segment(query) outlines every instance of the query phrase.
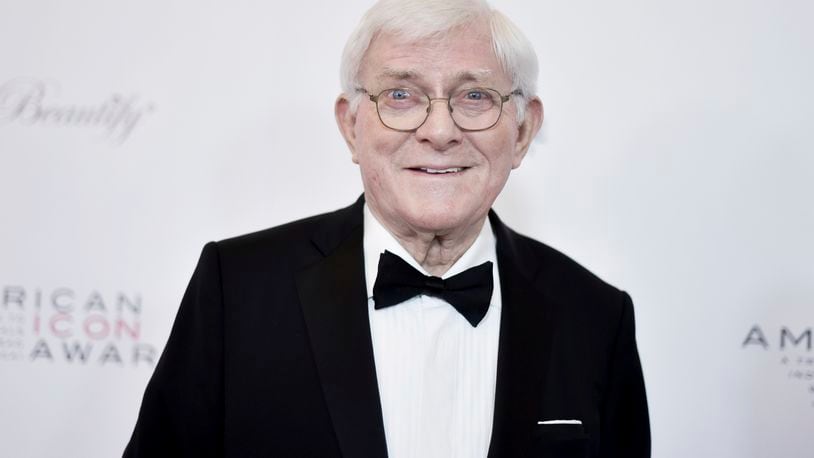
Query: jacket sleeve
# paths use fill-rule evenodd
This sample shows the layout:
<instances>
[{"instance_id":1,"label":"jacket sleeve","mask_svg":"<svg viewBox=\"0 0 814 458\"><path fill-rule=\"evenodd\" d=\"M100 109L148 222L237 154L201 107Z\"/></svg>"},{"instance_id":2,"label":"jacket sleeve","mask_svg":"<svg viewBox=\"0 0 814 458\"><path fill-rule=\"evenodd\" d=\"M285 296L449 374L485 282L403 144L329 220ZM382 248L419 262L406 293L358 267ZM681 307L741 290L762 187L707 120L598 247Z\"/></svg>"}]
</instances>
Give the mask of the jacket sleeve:
<instances>
[{"instance_id":1,"label":"jacket sleeve","mask_svg":"<svg viewBox=\"0 0 814 458\"><path fill-rule=\"evenodd\" d=\"M616 334L612 348L605 392L601 408L601 418L602 430L599 455L603 458L650 458L651 444L648 408L642 370L636 344L634 317L632 301L627 293L622 293L622 305Z\"/></svg>"},{"instance_id":2,"label":"jacket sleeve","mask_svg":"<svg viewBox=\"0 0 814 458\"><path fill-rule=\"evenodd\" d=\"M223 455L223 317L220 263L217 243L211 242L204 247L197 266L183 298L166 346L146 389L134 431L123 455L127 458L156 457L214 457Z\"/></svg>"}]
</instances>

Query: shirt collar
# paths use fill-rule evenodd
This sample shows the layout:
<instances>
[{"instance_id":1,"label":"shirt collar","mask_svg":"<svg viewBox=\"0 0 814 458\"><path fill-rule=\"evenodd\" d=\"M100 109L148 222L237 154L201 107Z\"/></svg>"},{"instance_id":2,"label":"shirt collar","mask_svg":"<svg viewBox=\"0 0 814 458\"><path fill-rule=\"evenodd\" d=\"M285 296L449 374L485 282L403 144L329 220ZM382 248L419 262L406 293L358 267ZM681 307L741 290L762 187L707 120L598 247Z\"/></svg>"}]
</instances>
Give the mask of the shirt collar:
<instances>
[{"instance_id":1,"label":"shirt collar","mask_svg":"<svg viewBox=\"0 0 814 458\"><path fill-rule=\"evenodd\" d=\"M373 286L377 277L379 257L386 250L400 257L417 270L425 275L430 275L407 251L398 241L376 218L365 203L363 211L363 218L364 230L363 243L366 285L368 298L373 298ZM496 241L490 221L486 218L479 234L474 242L441 278L447 278L457 274L467 269L489 261L493 262L493 273L497 280L497 268Z\"/></svg>"}]
</instances>

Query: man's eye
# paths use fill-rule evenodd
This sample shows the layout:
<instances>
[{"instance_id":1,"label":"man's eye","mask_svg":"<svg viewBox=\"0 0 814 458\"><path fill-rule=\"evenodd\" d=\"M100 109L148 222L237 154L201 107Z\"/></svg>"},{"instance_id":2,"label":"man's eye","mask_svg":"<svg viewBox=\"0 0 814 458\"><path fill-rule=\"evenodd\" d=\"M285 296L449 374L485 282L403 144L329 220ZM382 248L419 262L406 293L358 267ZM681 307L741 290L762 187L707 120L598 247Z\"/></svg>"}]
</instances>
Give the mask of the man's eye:
<instances>
[{"instance_id":1,"label":"man's eye","mask_svg":"<svg viewBox=\"0 0 814 458\"><path fill-rule=\"evenodd\" d=\"M410 97L410 93L408 91L401 89L395 89L390 91L390 98L397 100L402 100L406 99Z\"/></svg>"},{"instance_id":2,"label":"man's eye","mask_svg":"<svg viewBox=\"0 0 814 458\"><path fill-rule=\"evenodd\" d=\"M465 97L468 100L481 100L485 98L486 96L487 95L482 92L482 91L474 90L466 92Z\"/></svg>"}]
</instances>

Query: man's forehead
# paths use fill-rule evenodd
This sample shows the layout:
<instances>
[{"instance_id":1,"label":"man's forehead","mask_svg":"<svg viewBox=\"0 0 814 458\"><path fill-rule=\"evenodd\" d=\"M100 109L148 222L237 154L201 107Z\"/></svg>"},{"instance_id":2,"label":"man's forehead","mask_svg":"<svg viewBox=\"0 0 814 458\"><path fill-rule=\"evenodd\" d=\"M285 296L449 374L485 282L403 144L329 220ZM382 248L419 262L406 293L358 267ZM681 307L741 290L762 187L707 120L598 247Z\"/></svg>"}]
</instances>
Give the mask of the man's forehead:
<instances>
[{"instance_id":1,"label":"man's forehead","mask_svg":"<svg viewBox=\"0 0 814 458\"><path fill-rule=\"evenodd\" d=\"M439 84L450 86L471 83L489 85L503 85L508 78L502 66L494 53L490 38L471 29L453 35L432 39L408 40L403 38L384 35L377 36L371 44L363 59L360 75L367 82L405 82L428 86Z\"/></svg>"}]
</instances>

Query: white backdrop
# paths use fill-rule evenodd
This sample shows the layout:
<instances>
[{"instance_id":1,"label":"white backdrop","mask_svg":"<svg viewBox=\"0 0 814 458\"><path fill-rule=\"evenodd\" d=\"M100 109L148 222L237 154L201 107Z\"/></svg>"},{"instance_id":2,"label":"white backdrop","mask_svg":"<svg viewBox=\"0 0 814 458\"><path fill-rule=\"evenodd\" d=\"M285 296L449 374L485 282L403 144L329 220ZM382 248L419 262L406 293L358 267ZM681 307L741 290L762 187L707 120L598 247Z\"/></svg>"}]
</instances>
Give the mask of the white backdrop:
<instances>
[{"instance_id":1,"label":"white backdrop","mask_svg":"<svg viewBox=\"0 0 814 458\"><path fill-rule=\"evenodd\" d=\"M133 427L143 390L168 334L178 304L203 243L350 204L361 190L360 180L333 121L332 104L337 93L340 47L370 1L319 2L116 2L88 0L70 2L3 0L0 10L0 454L9 457L107 458L120 455ZM814 240L814 141L811 124L814 119L814 4L806 1L710 0L494 1L525 30L539 53L546 122L532 153L511 179L495 208L510 225L564 251L607 280L631 292L636 306L639 342L650 400L655 458L814 457Z\"/></svg>"}]
</instances>

